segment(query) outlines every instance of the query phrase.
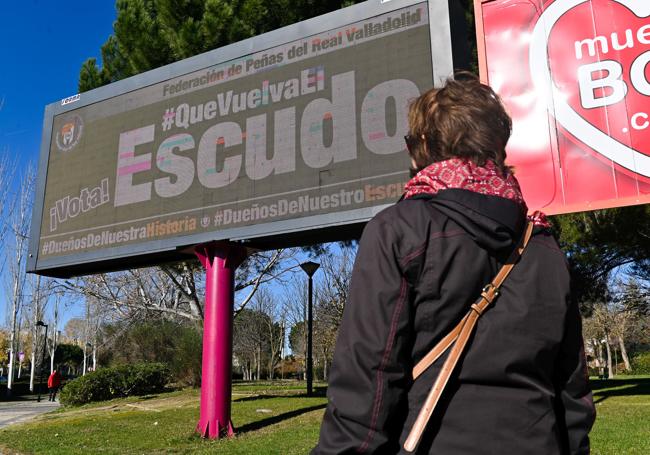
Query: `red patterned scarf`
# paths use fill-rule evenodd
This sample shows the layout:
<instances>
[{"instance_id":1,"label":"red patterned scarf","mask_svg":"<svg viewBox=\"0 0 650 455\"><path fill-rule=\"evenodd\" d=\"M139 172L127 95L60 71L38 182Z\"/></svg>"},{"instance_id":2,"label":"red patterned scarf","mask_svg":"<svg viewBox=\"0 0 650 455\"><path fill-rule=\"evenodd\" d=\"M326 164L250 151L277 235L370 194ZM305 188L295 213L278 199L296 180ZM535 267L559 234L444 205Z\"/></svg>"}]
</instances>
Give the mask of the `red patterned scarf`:
<instances>
[{"instance_id":1,"label":"red patterned scarf","mask_svg":"<svg viewBox=\"0 0 650 455\"><path fill-rule=\"evenodd\" d=\"M482 194L502 197L513 201L520 205L527 213L527 208L518 182L513 173L508 171L504 174L492 161L487 161L484 166L479 166L471 161L457 158L453 158L445 161L435 162L419 172L406 184L404 198L407 199L420 194L437 194L440 190L451 189L463 189ZM550 224L542 212L537 211L529 215L529 219L533 220L536 226L548 228Z\"/></svg>"}]
</instances>

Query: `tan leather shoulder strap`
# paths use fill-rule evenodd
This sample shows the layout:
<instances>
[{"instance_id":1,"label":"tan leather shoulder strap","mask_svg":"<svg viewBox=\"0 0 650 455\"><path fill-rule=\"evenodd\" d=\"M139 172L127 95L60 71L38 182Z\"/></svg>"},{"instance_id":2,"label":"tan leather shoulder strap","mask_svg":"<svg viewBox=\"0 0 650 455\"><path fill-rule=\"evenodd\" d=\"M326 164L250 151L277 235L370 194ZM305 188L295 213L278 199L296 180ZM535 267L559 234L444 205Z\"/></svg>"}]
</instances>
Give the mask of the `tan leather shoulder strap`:
<instances>
[{"instance_id":1,"label":"tan leather shoulder strap","mask_svg":"<svg viewBox=\"0 0 650 455\"><path fill-rule=\"evenodd\" d=\"M522 240L515 250L511 254L506 262L502 267L490 284L483 289L481 296L485 295L486 299L479 299L478 305L483 302L489 305L498 294L500 287L508 275L523 252L532 234L533 227L533 223L529 222L523 236ZM445 352L458 337L468 316L468 314L433 348L416 365L413 369L413 380L418 377Z\"/></svg>"},{"instance_id":2,"label":"tan leather shoulder strap","mask_svg":"<svg viewBox=\"0 0 650 455\"><path fill-rule=\"evenodd\" d=\"M411 452L416 449L425 428L454 369L464 351L478 319L492 302L499 295L499 289L516 264L531 238L534 225L530 220L518 245L494 278L482 291L480 296L457 326L434 347L413 369L413 378L415 379L443 354L449 347L453 346L434 383L404 445L405 450Z\"/></svg>"}]
</instances>

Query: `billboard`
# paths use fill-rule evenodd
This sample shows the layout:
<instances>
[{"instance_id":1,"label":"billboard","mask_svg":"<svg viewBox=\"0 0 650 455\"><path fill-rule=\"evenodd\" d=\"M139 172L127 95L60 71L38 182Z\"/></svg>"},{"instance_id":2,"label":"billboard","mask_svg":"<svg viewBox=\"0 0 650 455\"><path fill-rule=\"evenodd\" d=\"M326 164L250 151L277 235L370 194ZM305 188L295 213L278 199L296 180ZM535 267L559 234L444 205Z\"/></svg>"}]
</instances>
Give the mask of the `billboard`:
<instances>
[{"instance_id":1,"label":"billboard","mask_svg":"<svg viewBox=\"0 0 650 455\"><path fill-rule=\"evenodd\" d=\"M650 115L647 102L650 91L650 24L650 2L642 0L475 0L481 77L500 94L513 118L513 134L507 150L509 163L514 165L530 208L543 210L551 214L606 208L650 202Z\"/></svg>"},{"instance_id":2,"label":"billboard","mask_svg":"<svg viewBox=\"0 0 650 455\"><path fill-rule=\"evenodd\" d=\"M282 242L297 243L291 236L327 229L337 229L365 222L385 206L397 200L408 177L408 162L403 139L407 126L407 106L409 101L453 73L448 2L386 1L374 0L256 37L119 82L47 106L31 241L29 269L43 274L64 275L151 264L161 260L180 258L185 247L212 240L247 240L251 245L282 246Z\"/></svg>"}]
</instances>

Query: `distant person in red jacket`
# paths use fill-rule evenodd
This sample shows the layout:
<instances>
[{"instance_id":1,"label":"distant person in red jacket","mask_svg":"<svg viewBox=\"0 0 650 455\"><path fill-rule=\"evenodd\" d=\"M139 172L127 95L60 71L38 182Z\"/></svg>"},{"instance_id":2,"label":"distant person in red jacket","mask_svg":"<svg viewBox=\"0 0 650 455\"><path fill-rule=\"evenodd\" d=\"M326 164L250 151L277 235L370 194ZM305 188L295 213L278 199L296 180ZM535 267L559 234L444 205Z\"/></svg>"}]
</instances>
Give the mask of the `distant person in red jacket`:
<instances>
[{"instance_id":1,"label":"distant person in red jacket","mask_svg":"<svg viewBox=\"0 0 650 455\"><path fill-rule=\"evenodd\" d=\"M55 369L51 374L48 379L47 385L49 390L49 401L55 402L56 395L58 390L61 385L62 377L60 373Z\"/></svg>"}]
</instances>

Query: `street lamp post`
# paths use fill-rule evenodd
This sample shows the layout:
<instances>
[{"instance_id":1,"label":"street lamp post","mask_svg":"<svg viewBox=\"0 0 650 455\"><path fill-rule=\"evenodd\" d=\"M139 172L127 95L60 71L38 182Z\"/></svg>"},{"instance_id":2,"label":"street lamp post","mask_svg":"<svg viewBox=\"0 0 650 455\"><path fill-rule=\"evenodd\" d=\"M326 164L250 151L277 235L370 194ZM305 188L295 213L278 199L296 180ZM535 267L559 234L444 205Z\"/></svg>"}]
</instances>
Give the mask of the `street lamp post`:
<instances>
[{"instance_id":1,"label":"street lamp post","mask_svg":"<svg viewBox=\"0 0 650 455\"><path fill-rule=\"evenodd\" d=\"M35 326L40 326L45 327L45 336L43 346L43 351L41 363L40 368L39 386L39 390L37 399L37 403L41 401L42 382L43 378L43 367L45 360L45 355L47 348L47 337L48 325L43 322L44 321L38 320Z\"/></svg>"},{"instance_id":2,"label":"street lamp post","mask_svg":"<svg viewBox=\"0 0 650 455\"><path fill-rule=\"evenodd\" d=\"M309 261L299 265L308 276L308 304L307 327L307 363L306 367L307 391L307 395L311 397L313 390L313 371L312 348L312 334L313 318L312 314L313 298L313 276L314 274L320 266L320 264Z\"/></svg>"}]
</instances>

